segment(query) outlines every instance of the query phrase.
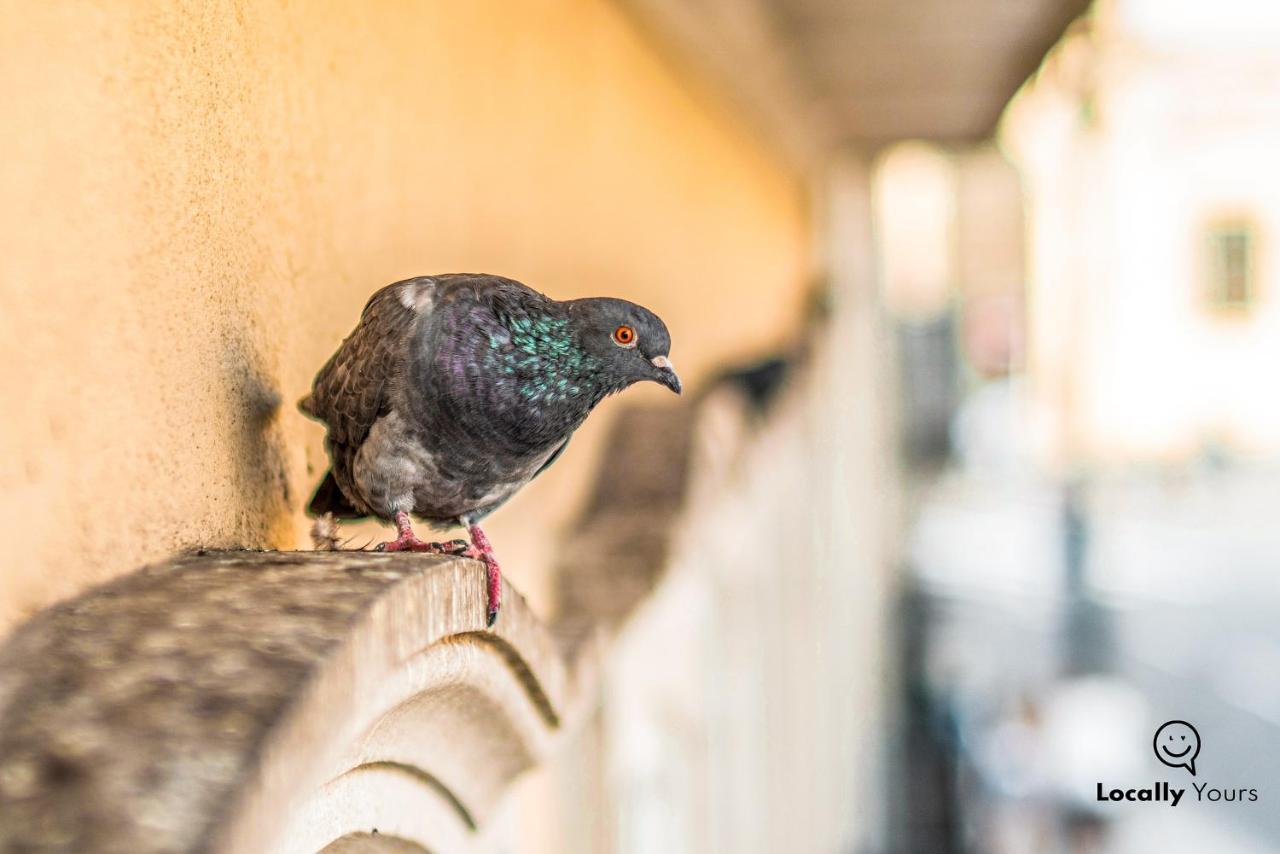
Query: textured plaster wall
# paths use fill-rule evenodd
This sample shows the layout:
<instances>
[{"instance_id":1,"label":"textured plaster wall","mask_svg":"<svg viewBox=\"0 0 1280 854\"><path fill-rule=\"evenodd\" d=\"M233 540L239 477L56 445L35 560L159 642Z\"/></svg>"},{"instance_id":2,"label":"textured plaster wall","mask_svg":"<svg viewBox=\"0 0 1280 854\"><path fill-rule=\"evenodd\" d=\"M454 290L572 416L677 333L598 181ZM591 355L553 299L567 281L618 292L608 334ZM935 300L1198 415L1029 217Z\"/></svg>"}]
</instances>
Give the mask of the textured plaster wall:
<instances>
[{"instance_id":1,"label":"textured plaster wall","mask_svg":"<svg viewBox=\"0 0 1280 854\"><path fill-rule=\"evenodd\" d=\"M606 292L646 302L670 320L676 363L693 382L719 360L767 345L794 314L803 282L807 227L799 182L731 116L684 78L625 16L604 0L330 3L304 2L0 2L0 489L0 633L24 615L86 586L179 550L205 546L291 547L306 543L302 506L324 466L320 429L293 409L317 368L351 327L370 291L397 278L430 271L481 270L511 274L561 298ZM551 532L573 508L602 430L589 423L559 466L496 516L491 533L515 583L540 596Z\"/></svg>"}]
</instances>

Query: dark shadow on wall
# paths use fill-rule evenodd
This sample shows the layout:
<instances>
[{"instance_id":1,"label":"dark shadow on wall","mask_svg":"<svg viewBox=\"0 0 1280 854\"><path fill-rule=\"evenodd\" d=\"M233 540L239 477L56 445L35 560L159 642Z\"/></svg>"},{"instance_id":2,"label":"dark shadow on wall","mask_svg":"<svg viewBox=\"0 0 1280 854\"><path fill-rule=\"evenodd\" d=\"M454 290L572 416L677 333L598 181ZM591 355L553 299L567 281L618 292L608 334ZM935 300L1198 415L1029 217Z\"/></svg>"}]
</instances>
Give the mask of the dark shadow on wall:
<instances>
[{"instance_id":1,"label":"dark shadow on wall","mask_svg":"<svg viewBox=\"0 0 1280 854\"><path fill-rule=\"evenodd\" d=\"M231 477L238 504L236 538L245 546L273 547L290 546L293 497L289 479L287 449L279 418L282 396L260 353L247 341L233 334L228 337L223 360L223 378L231 401L226 428L232 450Z\"/></svg>"}]
</instances>

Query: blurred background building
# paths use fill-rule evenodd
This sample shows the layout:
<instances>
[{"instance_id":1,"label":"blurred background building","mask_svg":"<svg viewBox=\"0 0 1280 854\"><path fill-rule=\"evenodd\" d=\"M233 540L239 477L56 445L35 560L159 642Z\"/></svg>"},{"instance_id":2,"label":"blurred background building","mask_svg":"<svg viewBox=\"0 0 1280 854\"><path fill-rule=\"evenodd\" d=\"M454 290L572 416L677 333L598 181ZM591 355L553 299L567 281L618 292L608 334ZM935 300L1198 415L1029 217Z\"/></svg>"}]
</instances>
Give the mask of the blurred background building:
<instances>
[{"instance_id":1,"label":"blurred background building","mask_svg":"<svg viewBox=\"0 0 1280 854\"><path fill-rule=\"evenodd\" d=\"M600 662L601 702L548 760L513 787L474 850L534 852L1262 852L1280 850L1280 818L1268 805L1280 766L1280 529L1270 517L1280 479L1280 403L1269 391L1279 343L1280 231L1280 13L1266 0L981 0L535 0L460 4L138 3L15 5L0 17L0 200L1 390L0 531L12 547L0 567L0 631L91 585L186 549L307 547L306 498L324 464L320 430L292 409L374 288L411 274L472 269L511 275L560 298L609 293L648 304L670 321L675 359L693 394L688 482L655 588L614 628ZM578 535L612 431L632 410L606 403L558 464L495 516L491 532L512 582L548 620L615 590L575 591ZM1205 743L1198 780L1263 790L1257 804L1098 804L1093 785L1188 780L1151 756L1151 733L1172 717L1195 722ZM355 546L380 536L372 524L350 530Z\"/></svg>"},{"instance_id":2,"label":"blurred background building","mask_svg":"<svg viewBox=\"0 0 1280 854\"><path fill-rule=\"evenodd\" d=\"M907 183L926 173L953 214L919 242L893 227L893 204L883 204L886 288L910 287L893 276L895 252L919 267L918 246L943 246L952 271L931 312L906 320L913 341L927 329L947 329L956 346L923 367L901 350L906 376L949 377L957 391L951 411L906 410L946 451L944 465L916 466L914 512L908 533L904 674L916 716L901 780L908 789L927 779L949 807L922 824L909 812L899 817L907 850L1048 851L1273 851L1280 845L1280 831L1270 811L1200 803L1165 814L1098 804L1093 787L1103 780L1155 776L1146 736L1167 718L1193 719L1206 736L1201 779L1267 779L1279 733L1274 671L1280 644L1271 619L1278 593L1271 569L1280 551L1265 497L1276 489L1275 411L1264 389L1275 342L1271 243L1280 191L1268 151L1274 148L1277 16L1268 4L1107 0L1072 25L1005 110L991 164L980 196L964 189L972 153L933 148L890 151L881 161L881 181Z\"/></svg>"},{"instance_id":3,"label":"blurred background building","mask_svg":"<svg viewBox=\"0 0 1280 854\"><path fill-rule=\"evenodd\" d=\"M1062 41L1019 95L1005 118L1002 137L1024 177L1028 203L1030 363L1038 445L1057 462L1089 460L1098 464L1181 463L1197 455L1274 458L1280 421L1274 401L1257 392L1279 345L1276 310L1266 290L1280 268L1268 240L1280 216L1280 178L1270 168L1280 116L1267 106L1280 72L1275 52L1280 22L1266 4L1158 4L1129 1L1103 3Z\"/></svg>"}]
</instances>

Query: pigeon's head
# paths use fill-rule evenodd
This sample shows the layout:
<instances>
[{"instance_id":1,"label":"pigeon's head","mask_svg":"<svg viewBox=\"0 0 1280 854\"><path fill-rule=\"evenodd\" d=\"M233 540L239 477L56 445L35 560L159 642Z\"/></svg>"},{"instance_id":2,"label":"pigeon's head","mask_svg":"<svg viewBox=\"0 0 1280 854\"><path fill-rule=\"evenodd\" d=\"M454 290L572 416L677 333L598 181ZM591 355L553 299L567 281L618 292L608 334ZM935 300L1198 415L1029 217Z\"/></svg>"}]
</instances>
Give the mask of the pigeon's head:
<instances>
[{"instance_id":1,"label":"pigeon's head","mask_svg":"<svg viewBox=\"0 0 1280 854\"><path fill-rule=\"evenodd\" d=\"M609 298L592 298L569 301L569 311L583 348L603 361L602 378L611 386L620 389L640 381L649 380L656 382L679 394L682 386L670 359L670 335L662 320L646 308L624 300Z\"/></svg>"}]
</instances>

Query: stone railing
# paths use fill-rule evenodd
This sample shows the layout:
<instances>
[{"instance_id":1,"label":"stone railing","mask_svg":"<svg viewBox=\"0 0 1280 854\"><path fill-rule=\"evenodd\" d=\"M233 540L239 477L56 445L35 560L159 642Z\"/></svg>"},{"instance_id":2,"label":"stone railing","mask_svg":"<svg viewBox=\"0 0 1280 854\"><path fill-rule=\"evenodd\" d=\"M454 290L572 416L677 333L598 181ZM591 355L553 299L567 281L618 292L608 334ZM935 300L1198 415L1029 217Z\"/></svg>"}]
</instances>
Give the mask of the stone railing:
<instances>
[{"instance_id":1,"label":"stone railing","mask_svg":"<svg viewBox=\"0 0 1280 854\"><path fill-rule=\"evenodd\" d=\"M577 531L565 589L574 591L554 625L540 622L516 591L505 590L502 617L491 631L484 626L484 571L478 562L454 558L362 552L208 552L152 566L46 610L21 628L0 648L0 851L63 852L453 851L470 849L482 838L490 810L516 775L538 763L594 704L604 637L654 584L684 487L687 452L672 453L673 437L690 432L686 410L636 411L618 420L606 467L628 466L626 493L601 491ZM661 438L666 453L647 455L645 443ZM660 437L645 424L664 422Z\"/></svg>"}]
</instances>

